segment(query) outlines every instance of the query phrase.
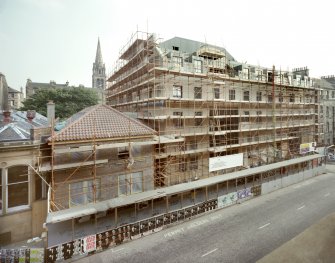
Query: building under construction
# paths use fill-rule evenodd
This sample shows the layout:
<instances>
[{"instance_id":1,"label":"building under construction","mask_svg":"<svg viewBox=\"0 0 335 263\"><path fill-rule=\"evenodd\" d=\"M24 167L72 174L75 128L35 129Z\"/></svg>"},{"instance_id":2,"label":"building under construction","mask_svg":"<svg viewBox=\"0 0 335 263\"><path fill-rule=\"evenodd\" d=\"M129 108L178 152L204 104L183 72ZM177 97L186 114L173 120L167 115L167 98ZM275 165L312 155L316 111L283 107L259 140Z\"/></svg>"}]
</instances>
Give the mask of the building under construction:
<instances>
[{"instance_id":1,"label":"building under construction","mask_svg":"<svg viewBox=\"0 0 335 263\"><path fill-rule=\"evenodd\" d=\"M181 38L175 38L162 42L152 34L136 32L122 50L113 72L109 75L106 99L108 106L100 105L82 111L69 120L66 127L49 138L50 151L41 163L39 169L50 181L48 216L46 222L48 233L48 246L46 258L48 262L70 258L78 254L104 249L116 244L151 233L167 225L193 217L212 209L224 207L289 185L324 172L324 156L316 151L318 131L319 88L315 87L306 67L285 71L240 63L224 48ZM93 240L95 245L93 250L84 245Z\"/></svg>"},{"instance_id":2,"label":"building under construction","mask_svg":"<svg viewBox=\"0 0 335 263\"><path fill-rule=\"evenodd\" d=\"M318 103L318 92L308 75L308 68L297 68L290 72L239 63L223 48L177 37L160 43L152 34L137 32L121 52L119 60L113 72L108 78L108 86L107 103L119 110L137 118L158 132L161 138L179 138L183 140L175 144L166 144L163 139L156 147L154 180L156 187L163 187L251 168L295 158L302 157L302 152L312 152L312 148L307 150L300 149L308 144L315 146L316 134L316 111ZM229 157L236 158L230 164Z\"/></svg>"}]
</instances>

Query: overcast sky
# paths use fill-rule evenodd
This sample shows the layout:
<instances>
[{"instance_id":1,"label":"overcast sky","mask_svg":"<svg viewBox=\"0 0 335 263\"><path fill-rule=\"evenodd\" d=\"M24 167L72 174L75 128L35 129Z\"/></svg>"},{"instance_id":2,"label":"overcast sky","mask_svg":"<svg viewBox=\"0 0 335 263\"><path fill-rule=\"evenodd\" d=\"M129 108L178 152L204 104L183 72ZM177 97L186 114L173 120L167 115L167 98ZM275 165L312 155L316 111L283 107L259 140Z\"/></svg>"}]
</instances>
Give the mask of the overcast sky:
<instances>
[{"instance_id":1,"label":"overcast sky","mask_svg":"<svg viewBox=\"0 0 335 263\"><path fill-rule=\"evenodd\" d=\"M9 86L18 89L25 86L28 77L35 82L48 82L53 79L58 83L69 81L71 85L83 84L91 87L92 64L95 58L97 40L100 36L103 59L106 65L107 73L111 71L121 49L137 29L154 33L164 40L178 36L225 47L238 61L269 67L273 65L284 70L299 67L308 66L313 77L335 74L335 53L334 12L335 2L331 0L305 1L295 0L220 0L216 1L208 0L164 0L54 0L0 0L0 70L6 77Z\"/></svg>"}]
</instances>

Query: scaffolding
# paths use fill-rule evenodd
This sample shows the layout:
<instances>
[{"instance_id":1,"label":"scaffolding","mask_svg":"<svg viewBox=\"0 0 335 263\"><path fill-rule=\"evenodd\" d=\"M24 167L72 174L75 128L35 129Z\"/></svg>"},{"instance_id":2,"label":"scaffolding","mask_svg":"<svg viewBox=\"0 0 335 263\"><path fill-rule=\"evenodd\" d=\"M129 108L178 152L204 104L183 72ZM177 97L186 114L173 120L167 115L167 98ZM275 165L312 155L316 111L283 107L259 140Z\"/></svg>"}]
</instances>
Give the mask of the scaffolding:
<instances>
[{"instance_id":1,"label":"scaffolding","mask_svg":"<svg viewBox=\"0 0 335 263\"><path fill-rule=\"evenodd\" d=\"M162 187L213 176L219 173L226 173L301 156L300 151L301 144L315 141L315 107L317 103L315 88L311 85L306 68L296 69L291 72L254 66L228 61L227 54L224 49L205 44L200 45L197 51L191 54L183 51L178 45L169 48L152 34L144 32L136 32L128 43L122 50L114 70L108 77L107 103L119 110L131 114L158 132L160 136L169 136L175 138L185 138L182 142L175 144L161 142L156 145L155 164L155 187ZM216 172L208 172L208 160L212 157L229 155L243 152L244 157L243 166L226 169Z\"/></svg>"}]
</instances>

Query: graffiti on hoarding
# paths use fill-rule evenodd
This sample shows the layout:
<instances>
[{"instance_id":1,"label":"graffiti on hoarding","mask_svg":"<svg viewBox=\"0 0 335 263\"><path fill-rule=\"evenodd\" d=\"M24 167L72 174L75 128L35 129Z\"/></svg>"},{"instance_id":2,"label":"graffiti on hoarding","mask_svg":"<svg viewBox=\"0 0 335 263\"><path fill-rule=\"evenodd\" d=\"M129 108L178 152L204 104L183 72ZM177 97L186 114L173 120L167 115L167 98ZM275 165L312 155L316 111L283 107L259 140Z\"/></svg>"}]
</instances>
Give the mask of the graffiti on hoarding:
<instances>
[{"instance_id":1,"label":"graffiti on hoarding","mask_svg":"<svg viewBox=\"0 0 335 263\"><path fill-rule=\"evenodd\" d=\"M237 192L232 192L234 193L230 193L226 195L220 196L218 198L218 208L222 208L233 204L236 203L237 199L238 199L237 194Z\"/></svg>"},{"instance_id":2,"label":"graffiti on hoarding","mask_svg":"<svg viewBox=\"0 0 335 263\"><path fill-rule=\"evenodd\" d=\"M252 195L251 190L251 188L248 188L244 189L237 191L237 195L238 199L241 199L246 198Z\"/></svg>"}]
</instances>

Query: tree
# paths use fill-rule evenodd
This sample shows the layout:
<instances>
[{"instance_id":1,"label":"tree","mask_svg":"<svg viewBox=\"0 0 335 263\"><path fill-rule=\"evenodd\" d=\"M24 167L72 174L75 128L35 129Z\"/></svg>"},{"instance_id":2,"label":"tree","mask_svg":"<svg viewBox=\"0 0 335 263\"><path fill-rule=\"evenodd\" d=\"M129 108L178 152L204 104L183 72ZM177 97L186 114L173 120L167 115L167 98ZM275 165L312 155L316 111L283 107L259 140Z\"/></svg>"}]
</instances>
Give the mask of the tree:
<instances>
[{"instance_id":1,"label":"tree","mask_svg":"<svg viewBox=\"0 0 335 263\"><path fill-rule=\"evenodd\" d=\"M96 91L88 88L76 87L67 87L65 88L53 88L43 89L37 90L33 96L27 98L23 103L24 106L18 110L34 110L42 115L47 116L47 102L51 100L55 103L55 116L61 119L65 119L87 107L98 104L98 95Z\"/></svg>"}]
</instances>

